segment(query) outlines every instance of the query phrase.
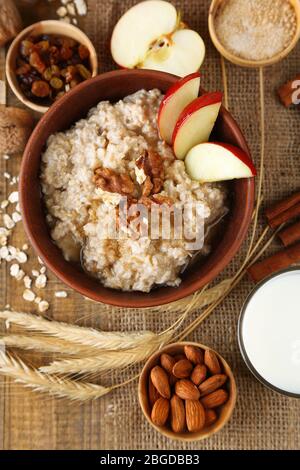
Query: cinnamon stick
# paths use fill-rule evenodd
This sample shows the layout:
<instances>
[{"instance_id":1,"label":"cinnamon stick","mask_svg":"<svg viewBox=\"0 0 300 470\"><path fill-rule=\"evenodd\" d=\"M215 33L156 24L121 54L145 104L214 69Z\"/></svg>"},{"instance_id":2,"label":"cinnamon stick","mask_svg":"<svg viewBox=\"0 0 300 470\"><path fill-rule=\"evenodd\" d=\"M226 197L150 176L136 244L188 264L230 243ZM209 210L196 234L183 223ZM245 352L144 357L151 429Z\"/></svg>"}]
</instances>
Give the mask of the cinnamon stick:
<instances>
[{"instance_id":1,"label":"cinnamon stick","mask_svg":"<svg viewBox=\"0 0 300 470\"><path fill-rule=\"evenodd\" d=\"M286 228L282 230L278 233L278 236L285 247L287 247L298 241L300 241L300 222L297 222Z\"/></svg>"},{"instance_id":2,"label":"cinnamon stick","mask_svg":"<svg viewBox=\"0 0 300 470\"><path fill-rule=\"evenodd\" d=\"M248 270L250 277L253 281L258 282L270 275L280 270L288 267L295 263L300 262L300 242L290 247L280 251L262 261L258 262L251 266Z\"/></svg>"},{"instance_id":3,"label":"cinnamon stick","mask_svg":"<svg viewBox=\"0 0 300 470\"><path fill-rule=\"evenodd\" d=\"M293 206L281 213L277 216L269 220L269 224L271 228L276 228L280 226L282 224L289 221L294 218L298 216L300 216L300 203Z\"/></svg>"},{"instance_id":4,"label":"cinnamon stick","mask_svg":"<svg viewBox=\"0 0 300 470\"><path fill-rule=\"evenodd\" d=\"M295 104L297 104L293 102L293 95L297 89L296 87L295 89L295 82L300 80L300 75L297 75L293 80L289 81L280 87L277 92L280 100L285 107L289 107L290 105Z\"/></svg>"},{"instance_id":5,"label":"cinnamon stick","mask_svg":"<svg viewBox=\"0 0 300 470\"><path fill-rule=\"evenodd\" d=\"M293 194L287 198L281 201L276 203L270 207L271 208L266 209L265 214L268 220L270 220L276 217L281 213L287 210L291 207L299 203L300 203L300 191L297 191L297 192Z\"/></svg>"}]
</instances>

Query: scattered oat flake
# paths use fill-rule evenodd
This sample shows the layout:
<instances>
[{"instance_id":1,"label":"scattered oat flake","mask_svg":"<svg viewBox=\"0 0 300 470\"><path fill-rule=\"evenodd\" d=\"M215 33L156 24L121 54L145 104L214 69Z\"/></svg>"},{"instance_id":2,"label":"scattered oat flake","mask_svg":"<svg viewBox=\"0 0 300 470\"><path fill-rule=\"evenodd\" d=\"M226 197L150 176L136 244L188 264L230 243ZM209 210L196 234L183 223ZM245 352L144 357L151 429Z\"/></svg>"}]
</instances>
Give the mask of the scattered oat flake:
<instances>
[{"instance_id":1,"label":"scattered oat flake","mask_svg":"<svg viewBox=\"0 0 300 470\"><path fill-rule=\"evenodd\" d=\"M80 16L85 16L87 13L87 6L85 0L74 0L75 5L78 13Z\"/></svg>"},{"instance_id":2,"label":"scattered oat flake","mask_svg":"<svg viewBox=\"0 0 300 470\"><path fill-rule=\"evenodd\" d=\"M72 16L76 16L76 14L75 5L72 3L68 3L66 7L67 9L68 14Z\"/></svg>"},{"instance_id":3,"label":"scattered oat flake","mask_svg":"<svg viewBox=\"0 0 300 470\"><path fill-rule=\"evenodd\" d=\"M19 271L17 275L16 274L16 279L17 281L21 281L24 277L25 276L25 272L21 269L19 269Z\"/></svg>"},{"instance_id":4,"label":"scattered oat flake","mask_svg":"<svg viewBox=\"0 0 300 470\"><path fill-rule=\"evenodd\" d=\"M22 251L19 251L16 255L16 259L19 263L23 263L22 264L27 262L28 258L26 253Z\"/></svg>"},{"instance_id":5,"label":"scattered oat flake","mask_svg":"<svg viewBox=\"0 0 300 470\"><path fill-rule=\"evenodd\" d=\"M3 156L4 161L5 160L9 160L10 158L10 156L6 154L4 155Z\"/></svg>"},{"instance_id":6,"label":"scattered oat flake","mask_svg":"<svg viewBox=\"0 0 300 470\"><path fill-rule=\"evenodd\" d=\"M15 223L17 223L21 221L22 219L22 217L20 213L18 212L13 212L12 214L12 218Z\"/></svg>"},{"instance_id":7,"label":"scattered oat flake","mask_svg":"<svg viewBox=\"0 0 300 470\"><path fill-rule=\"evenodd\" d=\"M10 203L17 203L19 200L19 195L18 191L14 191L9 195L8 199Z\"/></svg>"},{"instance_id":8,"label":"scattered oat flake","mask_svg":"<svg viewBox=\"0 0 300 470\"><path fill-rule=\"evenodd\" d=\"M67 23L71 23L71 21L70 17L66 16L62 18L59 18L59 21Z\"/></svg>"},{"instance_id":9,"label":"scattered oat flake","mask_svg":"<svg viewBox=\"0 0 300 470\"><path fill-rule=\"evenodd\" d=\"M0 258L5 259L8 257L9 253L8 248L5 246L4 246L0 248Z\"/></svg>"},{"instance_id":10,"label":"scattered oat flake","mask_svg":"<svg viewBox=\"0 0 300 470\"><path fill-rule=\"evenodd\" d=\"M75 26L76 24L77 26L78 22L76 18L72 18L72 22Z\"/></svg>"},{"instance_id":11,"label":"scattered oat flake","mask_svg":"<svg viewBox=\"0 0 300 470\"><path fill-rule=\"evenodd\" d=\"M47 273L46 272L46 267L44 266L40 269L40 273L43 274Z\"/></svg>"},{"instance_id":12,"label":"scattered oat flake","mask_svg":"<svg viewBox=\"0 0 300 470\"><path fill-rule=\"evenodd\" d=\"M8 248L10 255L14 256L12 257L16 256L17 252L17 250L14 246L10 245L9 244Z\"/></svg>"},{"instance_id":13,"label":"scattered oat flake","mask_svg":"<svg viewBox=\"0 0 300 470\"><path fill-rule=\"evenodd\" d=\"M4 224L8 229L12 229L15 225L15 223L12 219L8 214L4 214L3 217Z\"/></svg>"},{"instance_id":14,"label":"scattered oat flake","mask_svg":"<svg viewBox=\"0 0 300 470\"><path fill-rule=\"evenodd\" d=\"M44 312L48 310L49 308L49 303L47 301L43 300L38 304L38 307L40 312Z\"/></svg>"},{"instance_id":15,"label":"scattered oat flake","mask_svg":"<svg viewBox=\"0 0 300 470\"><path fill-rule=\"evenodd\" d=\"M17 277L18 274L20 269L19 265L16 263L15 263L10 266L10 275L13 277Z\"/></svg>"},{"instance_id":16,"label":"scattered oat flake","mask_svg":"<svg viewBox=\"0 0 300 470\"><path fill-rule=\"evenodd\" d=\"M66 298L68 294L67 293L66 291L56 291L55 293L55 297L60 298Z\"/></svg>"},{"instance_id":17,"label":"scattered oat flake","mask_svg":"<svg viewBox=\"0 0 300 470\"><path fill-rule=\"evenodd\" d=\"M42 259L38 256L38 260L39 264L44 265L44 263Z\"/></svg>"},{"instance_id":18,"label":"scattered oat flake","mask_svg":"<svg viewBox=\"0 0 300 470\"><path fill-rule=\"evenodd\" d=\"M15 207L16 211L21 212L20 205L18 202Z\"/></svg>"},{"instance_id":19,"label":"scattered oat flake","mask_svg":"<svg viewBox=\"0 0 300 470\"><path fill-rule=\"evenodd\" d=\"M42 301L42 298L37 296L34 301L37 305L38 304Z\"/></svg>"},{"instance_id":20,"label":"scattered oat flake","mask_svg":"<svg viewBox=\"0 0 300 470\"><path fill-rule=\"evenodd\" d=\"M63 17L66 16L67 12L67 10L65 6L63 6L59 7L56 11L56 12L59 17Z\"/></svg>"},{"instance_id":21,"label":"scattered oat flake","mask_svg":"<svg viewBox=\"0 0 300 470\"><path fill-rule=\"evenodd\" d=\"M24 300L31 302L33 302L35 300L35 296L34 292L29 289L25 289L23 293L23 296Z\"/></svg>"},{"instance_id":22,"label":"scattered oat flake","mask_svg":"<svg viewBox=\"0 0 300 470\"><path fill-rule=\"evenodd\" d=\"M34 269L32 270L32 274L34 277L38 277L39 275L39 271L38 271Z\"/></svg>"},{"instance_id":23,"label":"scattered oat flake","mask_svg":"<svg viewBox=\"0 0 300 470\"><path fill-rule=\"evenodd\" d=\"M28 251L29 246L26 244L25 244L22 246L22 250L26 251L27 249Z\"/></svg>"},{"instance_id":24,"label":"scattered oat flake","mask_svg":"<svg viewBox=\"0 0 300 470\"><path fill-rule=\"evenodd\" d=\"M24 278L24 284L27 289L30 289L32 284L32 280L27 274Z\"/></svg>"},{"instance_id":25,"label":"scattered oat flake","mask_svg":"<svg viewBox=\"0 0 300 470\"><path fill-rule=\"evenodd\" d=\"M38 288L44 288L46 286L47 282L47 278L45 274L40 274L37 278L35 282L35 286Z\"/></svg>"},{"instance_id":26,"label":"scattered oat flake","mask_svg":"<svg viewBox=\"0 0 300 470\"><path fill-rule=\"evenodd\" d=\"M11 176L8 172L4 172L3 175L6 179L10 179L11 177Z\"/></svg>"},{"instance_id":27,"label":"scattered oat flake","mask_svg":"<svg viewBox=\"0 0 300 470\"><path fill-rule=\"evenodd\" d=\"M9 201L7 200L3 200L1 203L1 209L4 209L9 205Z\"/></svg>"}]
</instances>

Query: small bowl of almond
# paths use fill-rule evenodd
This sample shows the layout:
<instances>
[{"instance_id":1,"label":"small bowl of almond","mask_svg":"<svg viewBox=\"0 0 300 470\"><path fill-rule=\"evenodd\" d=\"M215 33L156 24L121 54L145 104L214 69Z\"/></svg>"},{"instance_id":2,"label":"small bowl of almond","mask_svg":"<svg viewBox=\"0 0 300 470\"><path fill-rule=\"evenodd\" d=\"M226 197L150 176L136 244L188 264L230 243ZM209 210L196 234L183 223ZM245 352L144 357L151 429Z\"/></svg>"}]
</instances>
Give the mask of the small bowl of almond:
<instances>
[{"instance_id":1,"label":"small bowl of almond","mask_svg":"<svg viewBox=\"0 0 300 470\"><path fill-rule=\"evenodd\" d=\"M142 371L139 382L139 399L141 407L146 418L153 427L162 434L169 438L184 441L195 441L207 438L221 430L231 417L236 401L236 386L233 374L227 362L215 351L201 344L189 342L182 342L169 345L155 353L149 358Z\"/></svg>"}]
</instances>

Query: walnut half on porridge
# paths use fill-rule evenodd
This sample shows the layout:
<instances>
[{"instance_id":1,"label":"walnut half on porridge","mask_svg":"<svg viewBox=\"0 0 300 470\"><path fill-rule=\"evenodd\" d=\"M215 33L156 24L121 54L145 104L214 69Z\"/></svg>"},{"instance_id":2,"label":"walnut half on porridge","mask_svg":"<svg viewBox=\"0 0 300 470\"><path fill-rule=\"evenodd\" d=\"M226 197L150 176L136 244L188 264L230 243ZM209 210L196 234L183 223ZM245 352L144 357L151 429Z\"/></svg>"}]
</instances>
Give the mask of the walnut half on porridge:
<instances>
[{"instance_id":1,"label":"walnut half on porridge","mask_svg":"<svg viewBox=\"0 0 300 470\"><path fill-rule=\"evenodd\" d=\"M132 196L134 194L135 186L132 180L129 175L125 174L117 174L114 170L107 168L102 168L100 167L95 169L94 173L94 181L97 187L101 188L102 190L123 195L128 195Z\"/></svg>"},{"instance_id":2,"label":"walnut half on porridge","mask_svg":"<svg viewBox=\"0 0 300 470\"><path fill-rule=\"evenodd\" d=\"M147 222L134 220L141 214L131 205L142 202L149 211L154 205L163 214L164 204L175 219L175 208L183 209L186 203L196 203L201 206L206 230L223 216L226 203L226 188L221 184L202 184L189 178L185 170L184 162L174 158L173 149L160 139L157 127L157 114L163 96L159 90L141 90L114 104L104 101L89 111L88 116L78 122L69 130L50 136L45 151L42 156L41 182L48 219L52 220L50 228L53 240L61 249L67 260L64 239L71 240L80 248L81 259L85 272L98 279L104 286L125 291L137 291L148 292L156 286L179 286L181 273L195 254L186 235L165 237L159 232L157 237L152 237L150 232L136 237L131 236L133 224L147 227ZM127 197L128 217L122 227L122 236L112 236L115 220L119 213L120 202ZM187 233L192 233L195 228L195 222L187 216ZM206 243L200 253L207 253L209 248Z\"/></svg>"}]
</instances>

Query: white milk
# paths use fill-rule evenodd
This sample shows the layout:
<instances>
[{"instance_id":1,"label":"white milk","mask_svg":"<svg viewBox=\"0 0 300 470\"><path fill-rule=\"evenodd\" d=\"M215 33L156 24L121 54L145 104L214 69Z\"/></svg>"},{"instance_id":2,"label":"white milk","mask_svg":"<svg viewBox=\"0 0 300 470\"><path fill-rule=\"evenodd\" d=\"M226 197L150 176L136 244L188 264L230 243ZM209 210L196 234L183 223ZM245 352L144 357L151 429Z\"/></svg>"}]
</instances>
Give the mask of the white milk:
<instances>
[{"instance_id":1,"label":"white milk","mask_svg":"<svg viewBox=\"0 0 300 470\"><path fill-rule=\"evenodd\" d=\"M246 353L252 365L261 376L272 385L284 391L300 394L300 269L281 274L264 283L253 295L246 307L241 328L242 339Z\"/></svg>"}]
</instances>

